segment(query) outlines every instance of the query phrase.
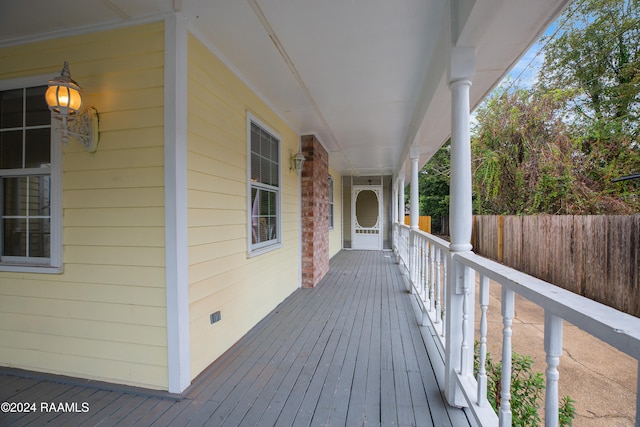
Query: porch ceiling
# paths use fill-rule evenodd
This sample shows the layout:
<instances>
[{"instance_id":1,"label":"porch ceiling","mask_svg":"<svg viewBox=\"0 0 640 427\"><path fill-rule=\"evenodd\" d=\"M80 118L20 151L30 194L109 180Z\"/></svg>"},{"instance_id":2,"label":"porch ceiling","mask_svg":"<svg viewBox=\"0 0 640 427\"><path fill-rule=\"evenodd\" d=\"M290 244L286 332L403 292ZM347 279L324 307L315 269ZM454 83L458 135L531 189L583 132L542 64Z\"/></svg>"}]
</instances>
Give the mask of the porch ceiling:
<instances>
[{"instance_id":1,"label":"porch ceiling","mask_svg":"<svg viewBox=\"0 0 640 427\"><path fill-rule=\"evenodd\" d=\"M422 166L450 134L450 98L447 86L447 48L452 37L458 45L473 46L476 50L476 71L471 92L471 103L474 107L502 77L570 0L464 0L447 2L440 0L164 0L28 0L0 2L0 46L126 23L141 19L152 19L175 10L185 14L193 32L203 40L299 133L315 133L330 153L331 165L343 174L370 175L402 173L410 151L419 152ZM449 24L449 3L453 3L453 30Z\"/></svg>"}]
</instances>

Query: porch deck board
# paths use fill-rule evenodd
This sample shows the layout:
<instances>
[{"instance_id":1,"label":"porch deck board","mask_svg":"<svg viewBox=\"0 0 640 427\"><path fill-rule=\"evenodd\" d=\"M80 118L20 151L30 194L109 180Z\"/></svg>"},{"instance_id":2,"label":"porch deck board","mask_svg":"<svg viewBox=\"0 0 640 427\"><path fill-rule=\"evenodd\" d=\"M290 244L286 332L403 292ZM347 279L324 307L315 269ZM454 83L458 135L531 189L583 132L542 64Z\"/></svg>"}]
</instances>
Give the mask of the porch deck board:
<instances>
[{"instance_id":1,"label":"porch deck board","mask_svg":"<svg viewBox=\"0 0 640 427\"><path fill-rule=\"evenodd\" d=\"M41 402L88 402L91 410L86 413L66 413L0 414L0 426L20 426L34 423L65 426L82 425L195 426L259 426L350 425L451 426L476 425L468 421L466 411L446 406L441 390L443 375L442 357L433 341L433 330L419 328L411 299L403 279L389 252L363 251L343 251L331 260L330 272L315 289L300 289L289 297L198 378L180 400L118 388L107 389L65 380L20 377L10 370L0 371L0 401L23 402Z\"/></svg>"}]
</instances>

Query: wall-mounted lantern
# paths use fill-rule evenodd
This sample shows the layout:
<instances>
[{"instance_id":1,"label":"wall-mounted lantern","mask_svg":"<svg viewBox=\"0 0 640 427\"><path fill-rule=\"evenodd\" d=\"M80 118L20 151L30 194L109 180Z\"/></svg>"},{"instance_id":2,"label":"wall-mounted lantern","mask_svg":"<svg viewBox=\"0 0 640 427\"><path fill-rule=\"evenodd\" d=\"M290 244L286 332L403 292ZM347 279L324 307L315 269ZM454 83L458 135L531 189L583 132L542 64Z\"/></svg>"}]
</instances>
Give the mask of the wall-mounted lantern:
<instances>
[{"instance_id":1,"label":"wall-mounted lantern","mask_svg":"<svg viewBox=\"0 0 640 427\"><path fill-rule=\"evenodd\" d=\"M305 160L306 160L304 156L301 152L297 153L291 157L291 168L289 169L295 170L298 175L300 175L302 171Z\"/></svg>"},{"instance_id":2,"label":"wall-mounted lantern","mask_svg":"<svg viewBox=\"0 0 640 427\"><path fill-rule=\"evenodd\" d=\"M66 144L70 137L78 140L88 152L96 152L98 141L98 115L96 109L89 107L83 109L82 88L71 77L68 64L65 60L60 76L51 79L48 83L48 88L45 94L46 102L54 117L61 120L62 141Z\"/></svg>"}]
</instances>

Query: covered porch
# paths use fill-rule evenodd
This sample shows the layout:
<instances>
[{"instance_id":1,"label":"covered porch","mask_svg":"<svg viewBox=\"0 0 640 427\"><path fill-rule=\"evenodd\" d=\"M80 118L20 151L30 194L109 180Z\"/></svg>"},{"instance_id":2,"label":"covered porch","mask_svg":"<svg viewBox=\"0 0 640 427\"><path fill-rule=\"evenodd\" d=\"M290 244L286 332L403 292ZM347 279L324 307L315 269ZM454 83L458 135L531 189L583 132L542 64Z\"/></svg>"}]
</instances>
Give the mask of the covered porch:
<instances>
[{"instance_id":1,"label":"covered porch","mask_svg":"<svg viewBox=\"0 0 640 427\"><path fill-rule=\"evenodd\" d=\"M489 280L502 287L503 373L509 371L515 293L545 308L545 351L547 355L546 424L555 426L563 321L568 321L635 358L640 354L640 323L632 318L475 255L471 248L472 205L469 113L561 11L569 0L511 1L476 0L376 2L289 2L262 0L207 2L198 0L92 0L70 10L39 0L37 6L18 1L0 12L0 46L11 64L3 75L8 90L26 91L66 58L76 65L102 117L100 150L92 157L73 144L53 165L66 182L57 189L58 208L52 223L58 227L57 255L49 267L67 267L44 280L34 271L27 288L23 272L10 265L3 282L4 312L16 329L6 332L12 352L0 361L7 366L51 368L50 342L65 348L58 372L72 372L81 354L87 377L154 386L177 394L159 393L45 376L28 378L8 369L1 373L0 395L10 411L0 414L0 424L103 425L354 425L365 424L430 425L511 425L509 375L505 375L500 416L488 406L483 357L487 349L486 317ZM378 176L384 197L377 219L389 228L374 231L389 237L393 251L343 251L333 258L331 268L315 289L294 289L308 271L305 256L313 261L314 280L323 273L333 235L340 235L340 205L329 201L328 180L343 188L342 180ZM451 242L418 231L418 172L444 142L451 137ZM281 233L260 247L249 238L252 213L251 130L255 124L281 142L268 159L274 163L273 209L268 211ZM289 163L303 150L304 136L313 136L313 174L300 176ZM42 402L70 403L69 412L43 410ZM480 375L473 373L474 340L480 340ZM11 403L34 403L33 413L13 413ZM230 346L255 323L288 294L293 293L236 344ZM410 227L404 226L406 184L410 184ZM324 184L319 194L306 191L303 179ZM132 52L119 52L123 40L138 42ZM310 251L304 234L323 251L317 264L315 247ZM326 210L304 212L305 201ZM130 228L144 235L145 239L130 238ZM30 327L42 334L35 346ZM92 320L97 300L102 318ZM478 335L474 327L476 312L481 320ZM32 364L19 365L28 354Z\"/></svg>"},{"instance_id":2,"label":"covered porch","mask_svg":"<svg viewBox=\"0 0 640 427\"><path fill-rule=\"evenodd\" d=\"M331 259L330 271L316 288L296 291L199 377L183 395L153 394L137 389L117 387L89 382L81 383L62 377L25 377L12 370L0 371L0 401L36 404L34 413L0 413L0 425L46 424L70 426L81 425L201 425L232 426L279 425L283 426L320 425L351 425L452 426L476 425L467 410L448 407L443 396L444 368L442 349L434 338L433 328L420 326L416 299L409 294L407 282L391 251L343 251ZM77 410L69 413L42 410L41 403L77 403ZM83 402L89 405L83 412Z\"/></svg>"}]
</instances>

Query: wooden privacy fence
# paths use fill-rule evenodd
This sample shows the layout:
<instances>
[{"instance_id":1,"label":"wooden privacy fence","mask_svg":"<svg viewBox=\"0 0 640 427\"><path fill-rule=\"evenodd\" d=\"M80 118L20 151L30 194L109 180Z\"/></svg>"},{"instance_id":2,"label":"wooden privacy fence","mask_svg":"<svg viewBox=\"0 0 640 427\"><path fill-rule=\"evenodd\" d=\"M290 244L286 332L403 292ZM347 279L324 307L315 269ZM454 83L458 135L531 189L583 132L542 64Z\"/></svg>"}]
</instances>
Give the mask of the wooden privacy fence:
<instances>
[{"instance_id":1,"label":"wooden privacy fence","mask_svg":"<svg viewBox=\"0 0 640 427\"><path fill-rule=\"evenodd\" d=\"M536 216L475 216L472 238L473 249L477 254L489 258L566 289L640 318L640 215L626 216L564 216L540 215Z\"/></svg>"},{"instance_id":2,"label":"wooden privacy fence","mask_svg":"<svg viewBox=\"0 0 640 427\"><path fill-rule=\"evenodd\" d=\"M431 233L431 216L419 216L419 221L418 225L420 230L429 233ZM410 216L406 215L404 219L405 225L410 225Z\"/></svg>"}]
</instances>

